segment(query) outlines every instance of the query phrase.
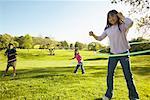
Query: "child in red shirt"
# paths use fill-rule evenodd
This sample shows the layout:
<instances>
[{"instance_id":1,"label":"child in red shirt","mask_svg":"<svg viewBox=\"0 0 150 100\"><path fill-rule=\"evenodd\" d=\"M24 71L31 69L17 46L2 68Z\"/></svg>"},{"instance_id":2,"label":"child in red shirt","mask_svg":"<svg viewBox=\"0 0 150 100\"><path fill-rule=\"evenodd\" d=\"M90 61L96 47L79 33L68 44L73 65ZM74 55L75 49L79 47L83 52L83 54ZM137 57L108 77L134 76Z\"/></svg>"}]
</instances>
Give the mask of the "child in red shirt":
<instances>
[{"instance_id":1,"label":"child in red shirt","mask_svg":"<svg viewBox=\"0 0 150 100\"><path fill-rule=\"evenodd\" d=\"M75 51L74 58L71 59L75 59L76 57L76 59L78 62L78 63L74 71L75 74L80 66L81 67L82 73L83 74L85 74L85 72L82 61L82 58L78 51L78 49L75 49Z\"/></svg>"}]
</instances>

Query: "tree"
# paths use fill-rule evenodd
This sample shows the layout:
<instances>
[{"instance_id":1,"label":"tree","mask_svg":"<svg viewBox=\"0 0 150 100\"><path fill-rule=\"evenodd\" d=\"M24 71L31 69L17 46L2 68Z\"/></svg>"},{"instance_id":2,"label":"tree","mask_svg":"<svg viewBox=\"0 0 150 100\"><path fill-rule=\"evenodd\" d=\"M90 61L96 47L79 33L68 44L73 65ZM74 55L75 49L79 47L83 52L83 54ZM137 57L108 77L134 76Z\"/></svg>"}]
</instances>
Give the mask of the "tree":
<instances>
[{"instance_id":1,"label":"tree","mask_svg":"<svg viewBox=\"0 0 150 100\"><path fill-rule=\"evenodd\" d=\"M55 48L55 46L59 43L53 39L49 37L43 37L45 38L39 37L32 37L33 41L33 47L37 45L40 46L40 49L46 49Z\"/></svg>"},{"instance_id":2,"label":"tree","mask_svg":"<svg viewBox=\"0 0 150 100\"><path fill-rule=\"evenodd\" d=\"M68 43L66 42L68 41L61 41L60 43L62 48L63 47L64 49L68 49L69 47Z\"/></svg>"},{"instance_id":3,"label":"tree","mask_svg":"<svg viewBox=\"0 0 150 100\"><path fill-rule=\"evenodd\" d=\"M33 43L32 44L34 49L34 46L39 45L41 46L43 41L43 38L41 37L32 37Z\"/></svg>"},{"instance_id":4,"label":"tree","mask_svg":"<svg viewBox=\"0 0 150 100\"><path fill-rule=\"evenodd\" d=\"M137 14L142 13L147 13L148 10L149 12L150 6L150 1L148 0L110 0L112 4L113 3L123 3L128 4L132 7L129 11L129 14L132 14L139 13Z\"/></svg>"},{"instance_id":5,"label":"tree","mask_svg":"<svg viewBox=\"0 0 150 100\"><path fill-rule=\"evenodd\" d=\"M9 43L13 41L13 37L12 36L8 34L3 34L5 35L0 35L0 47L2 48L6 48L7 47Z\"/></svg>"},{"instance_id":6,"label":"tree","mask_svg":"<svg viewBox=\"0 0 150 100\"><path fill-rule=\"evenodd\" d=\"M19 46L19 48L25 48L23 47L24 41L24 36L20 36L18 37L14 37L14 41L18 42Z\"/></svg>"},{"instance_id":7,"label":"tree","mask_svg":"<svg viewBox=\"0 0 150 100\"><path fill-rule=\"evenodd\" d=\"M141 33L141 36L139 37L146 38L150 38L150 16L146 15L148 16L142 17L139 19L138 18L137 28L139 33Z\"/></svg>"},{"instance_id":8,"label":"tree","mask_svg":"<svg viewBox=\"0 0 150 100\"><path fill-rule=\"evenodd\" d=\"M61 43L59 41L56 45L56 46L58 49L62 49Z\"/></svg>"},{"instance_id":9,"label":"tree","mask_svg":"<svg viewBox=\"0 0 150 100\"><path fill-rule=\"evenodd\" d=\"M19 43L16 41L12 41L14 42L11 42L16 48L19 47Z\"/></svg>"},{"instance_id":10,"label":"tree","mask_svg":"<svg viewBox=\"0 0 150 100\"><path fill-rule=\"evenodd\" d=\"M32 48L32 44L33 42L32 37L28 34L24 36L23 43L23 48L28 49Z\"/></svg>"},{"instance_id":11,"label":"tree","mask_svg":"<svg viewBox=\"0 0 150 100\"><path fill-rule=\"evenodd\" d=\"M80 50L87 48L87 45L79 42L76 42L74 46L76 47L74 48L78 47L79 51Z\"/></svg>"},{"instance_id":12,"label":"tree","mask_svg":"<svg viewBox=\"0 0 150 100\"><path fill-rule=\"evenodd\" d=\"M92 42L88 44L88 50L96 51L101 49L105 47L101 46L98 42Z\"/></svg>"},{"instance_id":13,"label":"tree","mask_svg":"<svg viewBox=\"0 0 150 100\"><path fill-rule=\"evenodd\" d=\"M45 37L43 40L43 45L45 45L45 49L46 48L48 49L52 46L53 42L49 37Z\"/></svg>"},{"instance_id":14,"label":"tree","mask_svg":"<svg viewBox=\"0 0 150 100\"><path fill-rule=\"evenodd\" d=\"M1 39L2 41L2 35L0 33L0 50L3 49L3 45Z\"/></svg>"}]
</instances>

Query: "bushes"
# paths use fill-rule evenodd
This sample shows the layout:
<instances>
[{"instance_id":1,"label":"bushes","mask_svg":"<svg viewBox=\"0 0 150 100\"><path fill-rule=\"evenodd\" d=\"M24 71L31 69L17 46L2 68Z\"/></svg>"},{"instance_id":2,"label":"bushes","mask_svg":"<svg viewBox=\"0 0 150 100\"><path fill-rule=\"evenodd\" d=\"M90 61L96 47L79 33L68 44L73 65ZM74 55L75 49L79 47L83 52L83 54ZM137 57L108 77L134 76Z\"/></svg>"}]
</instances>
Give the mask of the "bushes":
<instances>
[{"instance_id":1,"label":"bushes","mask_svg":"<svg viewBox=\"0 0 150 100\"><path fill-rule=\"evenodd\" d=\"M139 38L131 40L130 43L138 42L142 42L145 41L147 42L146 43L132 44L131 47L130 51L133 52L142 51L146 50L150 50L150 42L148 44L147 41L149 41L149 40L144 39L140 37ZM150 54L150 53L146 53L146 54Z\"/></svg>"}]
</instances>

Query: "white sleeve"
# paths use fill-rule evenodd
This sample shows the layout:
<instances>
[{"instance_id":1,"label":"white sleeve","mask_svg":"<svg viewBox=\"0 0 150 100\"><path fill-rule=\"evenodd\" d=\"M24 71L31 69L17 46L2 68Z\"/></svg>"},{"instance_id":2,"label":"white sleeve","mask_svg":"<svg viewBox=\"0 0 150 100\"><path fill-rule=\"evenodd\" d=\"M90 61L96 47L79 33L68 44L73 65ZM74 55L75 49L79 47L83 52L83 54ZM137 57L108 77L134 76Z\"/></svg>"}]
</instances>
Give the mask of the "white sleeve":
<instances>
[{"instance_id":1,"label":"white sleeve","mask_svg":"<svg viewBox=\"0 0 150 100\"><path fill-rule=\"evenodd\" d=\"M106 29L98 38L99 41L103 40L107 35L106 33Z\"/></svg>"},{"instance_id":2,"label":"white sleeve","mask_svg":"<svg viewBox=\"0 0 150 100\"><path fill-rule=\"evenodd\" d=\"M126 30L127 30L133 25L133 21L129 18L125 18L125 20L124 21Z\"/></svg>"}]
</instances>

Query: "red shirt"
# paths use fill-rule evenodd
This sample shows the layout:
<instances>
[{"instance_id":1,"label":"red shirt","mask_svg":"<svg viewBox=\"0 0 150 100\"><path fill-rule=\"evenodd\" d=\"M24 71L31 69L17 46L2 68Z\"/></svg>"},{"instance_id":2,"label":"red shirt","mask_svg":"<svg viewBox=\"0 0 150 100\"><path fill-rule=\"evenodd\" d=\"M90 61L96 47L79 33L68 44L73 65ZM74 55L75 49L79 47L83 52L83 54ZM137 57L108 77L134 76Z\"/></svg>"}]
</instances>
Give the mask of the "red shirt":
<instances>
[{"instance_id":1,"label":"red shirt","mask_svg":"<svg viewBox=\"0 0 150 100\"><path fill-rule=\"evenodd\" d=\"M78 52L75 56L76 60L77 58L78 63L80 63L82 59L82 58L79 54Z\"/></svg>"}]
</instances>

